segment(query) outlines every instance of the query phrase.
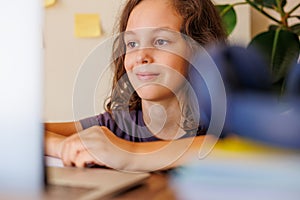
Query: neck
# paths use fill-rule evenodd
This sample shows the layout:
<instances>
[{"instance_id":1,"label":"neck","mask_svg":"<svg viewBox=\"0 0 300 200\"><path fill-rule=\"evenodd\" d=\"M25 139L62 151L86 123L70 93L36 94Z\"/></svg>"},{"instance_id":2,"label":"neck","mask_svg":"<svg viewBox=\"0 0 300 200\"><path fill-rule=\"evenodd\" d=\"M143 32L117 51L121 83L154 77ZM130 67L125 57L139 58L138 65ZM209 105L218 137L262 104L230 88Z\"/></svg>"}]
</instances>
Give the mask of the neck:
<instances>
[{"instance_id":1,"label":"neck","mask_svg":"<svg viewBox=\"0 0 300 200\"><path fill-rule=\"evenodd\" d=\"M148 128L156 137L167 140L176 139L182 136L184 132L180 127L181 122L183 121L182 117L181 108L176 98L165 100L163 101L155 102L143 100L142 99L143 118Z\"/></svg>"}]
</instances>

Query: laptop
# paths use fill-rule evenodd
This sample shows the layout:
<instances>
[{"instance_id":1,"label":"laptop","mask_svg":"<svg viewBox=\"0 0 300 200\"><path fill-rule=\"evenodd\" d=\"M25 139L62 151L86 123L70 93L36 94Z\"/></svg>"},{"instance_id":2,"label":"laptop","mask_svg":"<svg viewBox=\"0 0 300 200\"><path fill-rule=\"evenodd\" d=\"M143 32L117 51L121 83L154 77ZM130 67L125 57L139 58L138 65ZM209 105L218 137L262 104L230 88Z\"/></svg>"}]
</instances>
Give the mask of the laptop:
<instances>
[{"instance_id":1,"label":"laptop","mask_svg":"<svg viewBox=\"0 0 300 200\"><path fill-rule=\"evenodd\" d=\"M46 189L43 195L43 199L85 199L83 200L92 199L98 199L109 198L115 195L117 195L129 189L139 185L145 181L149 177L149 173L129 173L121 172L116 170L100 168L76 168L72 167L68 168L52 167L47 167L47 171L48 177Z\"/></svg>"},{"instance_id":2,"label":"laptop","mask_svg":"<svg viewBox=\"0 0 300 200\"><path fill-rule=\"evenodd\" d=\"M55 167L47 167L44 165L43 144L43 122L42 118L43 104L43 61L42 36L43 8L42 1L38 0L17 0L12 2L8 1L2 3L0 9L0 24L1 26L0 37L0 114L0 199L96 199L109 196L117 193L141 183L149 177L149 173L125 173L109 169L86 169Z\"/></svg>"},{"instance_id":3,"label":"laptop","mask_svg":"<svg viewBox=\"0 0 300 200\"><path fill-rule=\"evenodd\" d=\"M84 168L64 167L61 159L48 156L45 156L45 160L47 175L47 185L44 196L47 199L67 198L70 199L92 199L107 198L120 193L126 190L141 184L151 175L148 173L127 173L105 168Z\"/></svg>"}]
</instances>

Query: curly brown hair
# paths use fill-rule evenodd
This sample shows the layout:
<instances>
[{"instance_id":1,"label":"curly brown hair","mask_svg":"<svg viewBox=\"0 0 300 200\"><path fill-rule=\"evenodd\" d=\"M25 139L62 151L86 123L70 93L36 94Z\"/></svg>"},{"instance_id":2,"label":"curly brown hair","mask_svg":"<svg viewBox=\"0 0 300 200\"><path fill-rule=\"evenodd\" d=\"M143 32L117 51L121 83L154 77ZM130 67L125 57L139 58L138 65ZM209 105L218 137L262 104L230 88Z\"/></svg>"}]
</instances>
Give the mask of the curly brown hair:
<instances>
[{"instance_id":1,"label":"curly brown hair","mask_svg":"<svg viewBox=\"0 0 300 200\"><path fill-rule=\"evenodd\" d=\"M199 44L204 47L212 43L226 43L226 35L220 17L211 0L170 0L176 11L182 18L183 20L180 30L181 33L191 38ZM114 42L113 49L113 54L114 74L111 97L108 99L108 103L106 105L106 109L109 113L113 109L124 108L125 105L130 110L141 109L141 99L133 89L129 81L125 71L124 62L126 50L122 35L126 29L129 17L132 11L142 0L128 0L123 9L118 26L118 35Z\"/></svg>"}]
</instances>

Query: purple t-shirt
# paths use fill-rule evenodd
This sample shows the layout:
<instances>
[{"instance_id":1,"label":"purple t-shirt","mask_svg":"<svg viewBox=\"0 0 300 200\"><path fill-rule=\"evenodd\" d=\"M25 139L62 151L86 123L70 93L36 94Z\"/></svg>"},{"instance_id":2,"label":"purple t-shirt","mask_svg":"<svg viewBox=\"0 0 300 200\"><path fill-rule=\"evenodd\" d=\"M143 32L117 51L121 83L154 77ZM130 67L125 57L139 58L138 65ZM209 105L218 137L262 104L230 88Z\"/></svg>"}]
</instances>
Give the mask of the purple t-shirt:
<instances>
[{"instance_id":1,"label":"purple t-shirt","mask_svg":"<svg viewBox=\"0 0 300 200\"><path fill-rule=\"evenodd\" d=\"M136 110L128 112L121 111L115 112L111 114L107 112L91 117L80 120L81 126L82 124L83 130L93 126L104 126L111 130L115 135L126 140L130 141L139 142L143 142L156 141L161 140L153 135L148 129L145 124L141 110ZM196 131L196 135L204 135L205 131L201 127ZM191 136L191 134L188 135Z\"/></svg>"}]
</instances>

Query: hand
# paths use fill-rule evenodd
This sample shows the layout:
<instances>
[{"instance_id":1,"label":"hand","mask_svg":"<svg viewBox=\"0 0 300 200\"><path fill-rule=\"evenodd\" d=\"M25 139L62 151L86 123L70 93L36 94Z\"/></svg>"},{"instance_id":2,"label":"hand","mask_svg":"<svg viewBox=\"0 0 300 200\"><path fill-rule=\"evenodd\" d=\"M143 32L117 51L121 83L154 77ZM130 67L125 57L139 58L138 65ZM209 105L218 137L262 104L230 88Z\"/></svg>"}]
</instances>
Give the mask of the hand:
<instances>
[{"instance_id":1,"label":"hand","mask_svg":"<svg viewBox=\"0 0 300 200\"><path fill-rule=\"evenodd\" d=\"M60 156L66 166L70 166L85 167L85 163L91 163L116 169L126 171L153 171L171 168L180 165L193 157L197 160L197 153L204 139L203 135L195 138L187 138L178 140L170 141L145 142L140 143L127 141L116 136L107 127L94 126L71 136L65 139L61 142L61 151Z\"/></svg>"},{"instance_id":2,"label":"hand","mask_svg":"<svg viewBox=\"0 0 300 200\"><path fill-rule=\"evenodd\" d=\"M107 135L113 135L114 138L116 136L108 129L106 127L94 126L68 137L61 141L60 156L65 166L69 166L84 167L88 164L96 164L102 166L106 166L116 168L122 168L127 161L124 157L120 156L119 152L119 148L114 144L113 145L111 138Z\"/></svg>"}]
</instances>

